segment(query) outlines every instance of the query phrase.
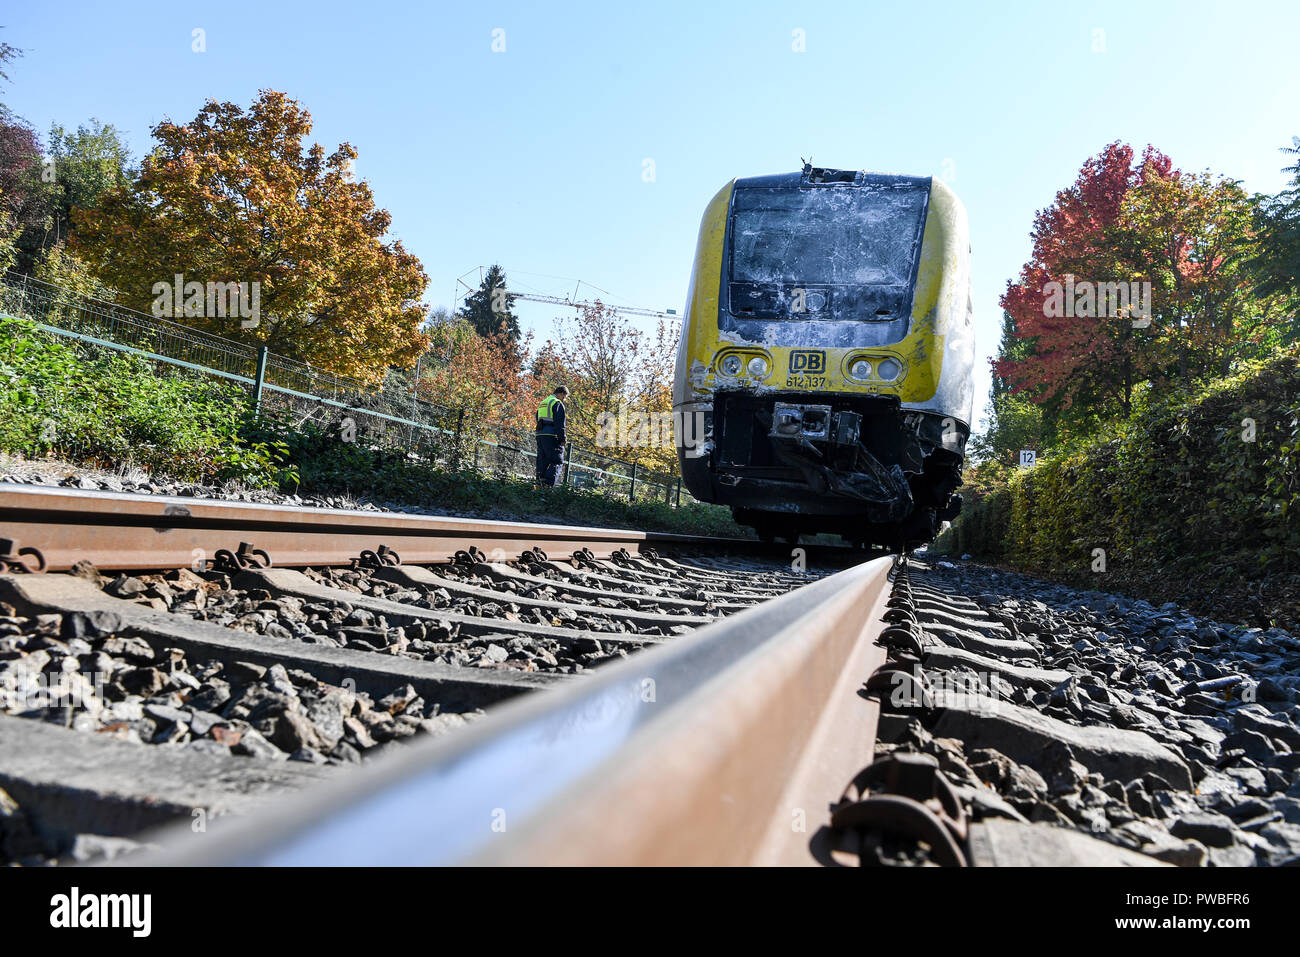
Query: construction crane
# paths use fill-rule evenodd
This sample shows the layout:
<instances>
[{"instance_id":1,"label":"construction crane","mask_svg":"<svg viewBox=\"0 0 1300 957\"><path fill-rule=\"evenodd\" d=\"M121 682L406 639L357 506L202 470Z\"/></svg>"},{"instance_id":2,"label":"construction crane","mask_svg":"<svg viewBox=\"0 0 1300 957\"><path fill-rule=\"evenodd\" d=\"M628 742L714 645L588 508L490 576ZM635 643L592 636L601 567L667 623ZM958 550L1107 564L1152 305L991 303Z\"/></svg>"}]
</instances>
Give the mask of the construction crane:
<instances>
[{"instance_id":1,"label":"construction crane","mask_svg":"<svg viewBox=\"0 0 1300 957\"><path fill-rule=\"evenodd\" d=\"M660 311L643 308L613 305L602 301L602 305L611 311L623 314L662 318L680 321L681 317L672 309ZM576 308L595 304L590 301L580 301L569 298L565 298L535 294L518 293L509 291L506 293L510 298L568 306Z\"/></svg>"},{"instance_id":2,"label":"construction crane","mask_svg":"<svg viewBox=\"0 0 1300 957\"><path fill-rule=\"evenodd\" d=\"M594 301L577 299L583 281L577 279L573 295L568 297L545 295L538 293L520 293L507 288L506 294L509 298L579 308L594 305ZM605 308L613 313L668 319L680 324L681 318L675 309L655 310L638 307L613 305L600 299ZM480 273L480 283L485 267L480 266L470 270L457 279L457 286L452 306L453 311L462 294L459 287L463 286L471 294L479 290L465 282L465 277L476 271ZM588 283L584 283L599 292L610 296L607 291Z\"/></svg>"}]
</instances>

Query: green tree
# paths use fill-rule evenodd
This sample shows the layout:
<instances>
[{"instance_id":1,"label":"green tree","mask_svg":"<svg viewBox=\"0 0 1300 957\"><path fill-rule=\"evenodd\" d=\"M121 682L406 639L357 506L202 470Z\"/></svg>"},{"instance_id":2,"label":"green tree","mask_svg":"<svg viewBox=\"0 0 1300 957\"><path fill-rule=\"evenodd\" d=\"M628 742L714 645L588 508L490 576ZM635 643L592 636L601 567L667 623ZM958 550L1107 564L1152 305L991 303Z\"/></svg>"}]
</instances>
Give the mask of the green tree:
<instances>
[{"instance_id":1,"label":"green tree","mask_svg":"<svg viewBox=\"0 0 1300 957\"><path fill-rule=\"evenodd\" d=\"M1019 450L1028 449L1039 451L1044 449L1044 417L1043 408L1023 396L1008 392L991 397L989 415L983 431L972 438L970 448L972 458L978 462L997 461L1006 464L1016 464Z\"/></svg>"},{"instance_id":2,"label":"green tree","mask_svg":"<svg viewBox=\"0 0 1300 957\"><path fill-rule=\"evenodd\" d=\"M13 216L4 208L4 195L0 191L0 275L14 266L17 253L16 243L17 229Z\"/></svg>"},{"instance_id":3,"label":"green tree","mask_svg":"<svg viewBox=\"0 0 1300 957\"><path fill-rule=\"evenodd\" d=\"M487 269L478 290L466 297L457 313L457 317L468 322L479 336L491 337L503 334L513 343L518 344L521 338L521 330L517 319L512 310L516 297L507 291L505 273L499 265L493 264Z\"/></svg>"},{"instance_id":4,"label":"green tree","mask_svg":"<svg viewBox=\"0 0 1300 957\"><path fill-rule=\"evenodd\" d=\"M69 133L59 124L52 124L49 135L47 160L53 177L53 190L50 198L52 223L52 245L67 240L76 210L87 210L95 208L104 194L111 190L127 187L134 177L129 151L115 127L92 118L89 124L79 125L75 133Z\"/></svg>"},{"instance_id":5,"label":"green tree","mask_svg":"<svg viewBox=\"0 0 1300 957\"><path fill-rule=\"evenodd\" d=\"M980 433L972 437L970 448L972 457L978 461L1015 462L1018 451L1022 449L1043 450L1046 444L1045 440L1051 422L1045 422L1044 407L1032 401L1030 395L1014 393L1011 382L998 372L999 362L1020 361L1034 349L1034 340L1018 335L1015 317L1004 310L1000 343L994 357L990 362L992 373L989 414Z\"/></svg>"},{"instance_id":6,"label":"green tree","mask_svg":"<svg viewBox=\"0 0 1300 957\"><path fill-rule=\"evenodd\" d=\"M1250 266L1256 277L1255 293L1260 296L1280 296L1291 321L1290 335L1293 340L1300 334L1300 137L1292 137L1293 146L1280 148L1296 160L1282 170L1292 175L1290 186L1275 196L1263 198L1259 204L1256 216L1258 235L1258 253L1250 261Z\"/></svg>"}]
</instances>

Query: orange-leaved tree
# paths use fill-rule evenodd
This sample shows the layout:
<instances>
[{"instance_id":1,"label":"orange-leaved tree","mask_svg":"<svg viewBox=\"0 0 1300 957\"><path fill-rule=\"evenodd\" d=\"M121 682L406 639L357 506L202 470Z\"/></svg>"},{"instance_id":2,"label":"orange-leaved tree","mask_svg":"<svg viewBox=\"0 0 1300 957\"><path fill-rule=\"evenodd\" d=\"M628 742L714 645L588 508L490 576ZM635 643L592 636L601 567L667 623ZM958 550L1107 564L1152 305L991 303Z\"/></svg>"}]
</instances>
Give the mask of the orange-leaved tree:
<instances>
[{"instance_id":1,"label":"orange-leaved tree","mask_svg":"<svg viewBox=\"0 0 1300 957\"><path fill-rule=\"evenodd\" d=\"M534 361L533 373L541 392L549 391L548 384L566 384L572 393L566 404L570 439L583 447L597 449L605 454L662 471L676 471L676 458L671 419L671 387L676 335L662 320L653 333L641 329L601 301L580 306L576 319L557 319L557 337L545 344Z\"/></svg>"},{"instance_id":2,"label":"orange-leaved tree","mask_svg":"<svg viewBox=\"0 0 1300 957\"><path fill-rule=\"evenodd\" d=\"M506 332L486 336L478 334L470 321L438 309L428 327L429 346L422 358L418 392L421 398L464 412L466 423L475 428L510 428L532 432L538 401L531 376L524 371L520 348ZM528 341L525 337L521 349L526 350Z\"/></svg>"},{"instance_id":3,"label":"orange-leaved tree","mask_svg":"<svg viewBox=\"0 0 1300 957\"><path fill-rule=\"evenodd\" d=\"M409 367L428 343L419 326L426 311L420 301L429 280L419 260L396 241L384 241L392 217L376 207L369 185L355 180L349 168L356 149L344 142L328 157L319 143L303 148L312 126L309 112L283 93L264 90L249 109L210 100L187 125L165 120L152 129L157 145L143 161L137 180L108 192L95 209L74 211L74 247L103 281L116 288L123 304L244 341L268 345L271 350L336 373L378 382L389 366Z\"/></svg>"}]
</instances>

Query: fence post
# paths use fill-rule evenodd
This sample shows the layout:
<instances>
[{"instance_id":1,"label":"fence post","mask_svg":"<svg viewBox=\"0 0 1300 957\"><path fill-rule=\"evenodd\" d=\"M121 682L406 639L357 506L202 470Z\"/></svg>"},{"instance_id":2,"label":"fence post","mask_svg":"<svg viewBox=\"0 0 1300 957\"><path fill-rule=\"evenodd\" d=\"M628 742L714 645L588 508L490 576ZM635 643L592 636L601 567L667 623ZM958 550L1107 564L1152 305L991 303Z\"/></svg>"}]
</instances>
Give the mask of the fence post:
<instances>
[{"instance_id":1,"label":"fence post","mask_svg":"<svg viewBox=\"0 0 1300 957\"><path fill-rule=\"evenodd\" d=\"M681 479L679 476L676 482L676 499L674 507L676 508L680 508Z\"/></svg>"},{"instance_id":2,"label":"fence post","mask_svg":"<svg viewBox=\"0 0 1300 957\"><path fill-rule=\"evenodd\" d=\"M630 502L634 501L637 472L637 463L632 463L629 492L629 500Z\"/></svg>"},{"instance_id":3,"label":"fence post","mask_svg":"<svg viewBox=\"0 0 1300 957\"><path fill-rule=\"evenodd\" d=\"M269 354L269 348L264 345L259 347L256 370L253 404L255 417L260 416L263 390Z\"/></svg>"},{"instance_id":4,"label":"fence post","mask_svg":"<svg viewBox=\"0 0 1300 957\"><path fill-rule=\"evenodd\" d=\"M563 467L561 479L561 485L565 485L569 484L569 478L570 466L573 444L566 442L563 463Z\"/></svg>"},{"instance_id":5,"label":"fence post","mask_svg":"<svg viewBox=\"0 0 1300 957\"><path fill-rule=\"evenodd\" d=\"M455 467L460 468L462 460L462 454L460 444L462 440L462 433L465 410L461 408L458 413L457 425L456 426L454 444ZM477 458L477 444L476 442L475 455L475 462Z\"/></svg>"}]
</instances>

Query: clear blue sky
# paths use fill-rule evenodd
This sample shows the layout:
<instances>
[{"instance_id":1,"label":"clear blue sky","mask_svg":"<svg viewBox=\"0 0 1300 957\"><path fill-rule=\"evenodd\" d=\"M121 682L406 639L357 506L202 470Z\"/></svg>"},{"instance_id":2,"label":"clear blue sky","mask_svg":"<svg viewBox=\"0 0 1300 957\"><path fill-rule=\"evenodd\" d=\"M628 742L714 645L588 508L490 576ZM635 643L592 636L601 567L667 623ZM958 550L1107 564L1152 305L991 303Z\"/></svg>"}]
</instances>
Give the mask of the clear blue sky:
<instances>
[{"instance_id":1,"label":"clear blue sky","mask_svg":"<svg viewBox=\"0 0 1300 957\"><path fill-rule=\"evenodd\" d=\"M159 119L189 120L208 97L248 104L262 87L284 90L312 111L315 139L329 149L346 139L360 151L356 168L393 216L393 233L421 258L431 279L428 302L449 304L456 277L476 266L500 261L516 288L564 294L578 277L616 294L613 302L682 311L699 218L709 197L731 177L793 170L810 154L819 165L948 176L971 215L980 400L988 394L987 362L999 334L998 296L1028 255L1032 215L1072 180L1083 160L1114 140L1157 145L1181 168L1227 174L1254 191L1275 191L1283 185L1281 146L1300 133L1300 74L1295 65L1300 6L1295 0L1221 3L796 3L792 2L584 3L135 3L10 4L0 19L0 38L28 51L13 67L4 99L43 134L53 120L70 127L95 116L122 129L137 156L149 147L149 130ZM524 303L518 312L542 340L559 309ZM206 30L206 53L191 51L193 28ZM493 30L504 29L505 52L492 52ZM795 29L804 31L806 52L793 51ZM643 180L644 160L654 160L654 182Z\"/></svg>"}]
</instances>

